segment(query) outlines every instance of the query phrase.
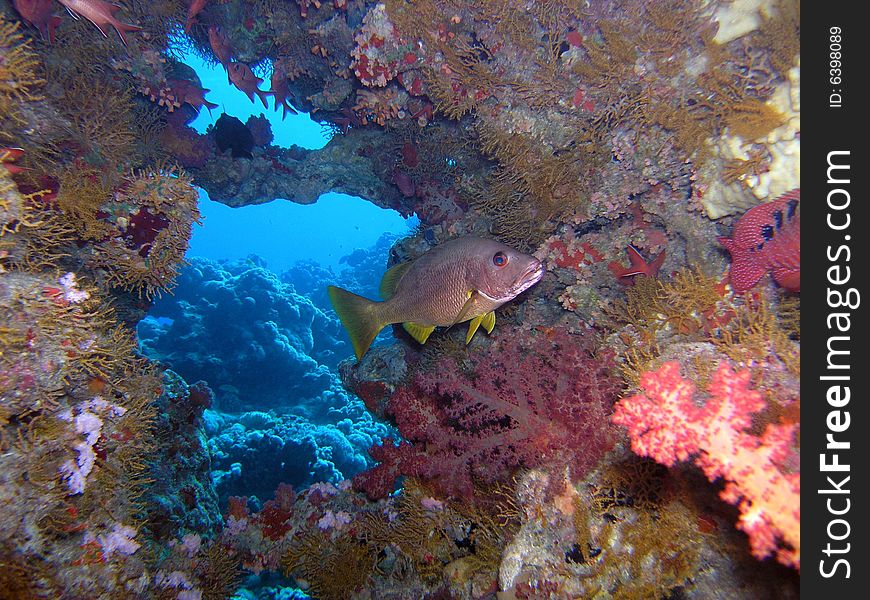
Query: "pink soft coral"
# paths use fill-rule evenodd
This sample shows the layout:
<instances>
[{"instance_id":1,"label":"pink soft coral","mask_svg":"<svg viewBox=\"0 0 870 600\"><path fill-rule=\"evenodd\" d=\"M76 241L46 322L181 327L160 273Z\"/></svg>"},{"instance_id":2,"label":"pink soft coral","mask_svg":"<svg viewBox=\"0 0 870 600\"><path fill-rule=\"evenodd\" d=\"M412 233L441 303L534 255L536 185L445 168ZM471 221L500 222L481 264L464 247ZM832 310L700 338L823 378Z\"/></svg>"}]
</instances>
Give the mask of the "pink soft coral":
<instances>
[{"instance_id":1,"label":"pink soft coral","mask_svg":"<svg viewBox=\"0 0 870 600\"><path fill-rule=\"evenodd\" d=\"M612 446L611 428L607 416L621 386L612 372L612 352L598 349L593 332L578 336L560 328L531 333L503 328L497 343L470 359L471 371L466 374L455 359L441 358L430 372L416 376L412 384L398 389L389 400L388 412L392 414L402 435L409 441L396 446L390 440L369 450L381 464L355 478L355 484L375 498L391 492L396 477L407 474L434 482L445 492L471 495L474 481L488 483L508 478L515 467L570 466L573 477L581 477Z\"/></svg>"},{"instance_id":2,"label":"pink soft coral","mask_svg":"<svg viewBox=\"0 0 870 600\"><path fill-rule=\"evenodd\" d=\"M749 536L753 555L763 559L774 552L781 563L800 568L800 474L786 472L782 466L793 449L796 425L768 424L760 438L744 431L752 425L752 415L766 407L760 393L749 388L749 371L734 372L726 363L720 366L710 386L710 397L702 407L693 403L694 385L680 376L678 363L670 362L655 371L645 372L640 381L647 394L626 398L618 403L612 418L614 423L627 427L634 452L669 466L692 457L712 482L721 476L727 483L720 495L725 501L737 505L741 513L737 526Z\"/></svg>"}]
</instances>

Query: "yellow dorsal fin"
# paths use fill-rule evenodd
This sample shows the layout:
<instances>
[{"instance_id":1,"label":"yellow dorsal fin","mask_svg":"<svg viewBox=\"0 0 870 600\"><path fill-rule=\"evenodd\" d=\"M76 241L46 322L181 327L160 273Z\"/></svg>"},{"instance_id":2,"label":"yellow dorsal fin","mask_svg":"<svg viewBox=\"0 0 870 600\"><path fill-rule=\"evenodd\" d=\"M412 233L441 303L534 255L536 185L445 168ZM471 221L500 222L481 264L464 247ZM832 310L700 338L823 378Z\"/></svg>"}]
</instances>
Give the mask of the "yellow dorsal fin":
<instances>
[{"instance_id":1,"label":"yellow dorsal fin","mask_svg":"<svg viewBox=\"0 0 870 600\"><path fill-rule=\"evenodd\" d=\"M419 344L425 344L425 343L429 336L434 330L436 326L427 326L411 322L402 323L404 328Z\"/></svg>"},{"instance_id":2,"label":"yellow dorsal fin","mask_svg":"<svg viewBox=\"0 0 870 600\"><path fill-rule=\"evenodd\" d=\"M383 300L387 300L393 296L397 287L399 282L407 271L409 267L413 264L413 260L395 265L386 271L380 284L379 292Z\"/></svg>"},{"instance_id":3,"label":"yellow dorsal fin","mask_svg":"<svg viewBox=\"0 0 870 600\"><path fill-rule=\"evenodd\" d=\"M468 345L479 327L484 316L480 315L470 320L465 342L467 346Z\"/></svg>"},{"instance_id":4,"label":"yellow dorsal fin","mask_svg":"<svg viewBox=\"0 0 870 600\"><path fill-rule=\"evenodd\" d=\"M495 326L496 319L494 311L491 311L485 315L483 315L482 319L481 324L488 334L490 334Z\"/></svg>"}]
</instances>

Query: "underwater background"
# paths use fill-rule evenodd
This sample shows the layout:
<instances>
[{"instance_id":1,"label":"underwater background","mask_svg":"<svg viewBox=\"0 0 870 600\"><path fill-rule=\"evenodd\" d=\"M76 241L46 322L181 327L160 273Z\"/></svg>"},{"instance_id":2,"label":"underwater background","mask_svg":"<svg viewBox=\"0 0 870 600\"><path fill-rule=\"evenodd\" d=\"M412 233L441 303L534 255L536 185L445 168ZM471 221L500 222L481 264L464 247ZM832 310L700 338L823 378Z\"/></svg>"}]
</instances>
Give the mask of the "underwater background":
<instances>
[{"instance_id":1,"label":"underwater background","mask_svg":"<svg viewBox=\"0 0 870 600\"><path fill-rule=\"evenodd\" d=\"M788 0L507 1L219 0L0 0L0 598L329 599L797 598L800 566L800 3ZM477 264L497 273L509 257L532 265L506 293L499 278L472 276ZM424 320L454 288L462 291L454 323L434 328ZM456 271L444 244L458 238L497 240L506 252L472 240ZM385 303L352 314L335 288ZM359 346L361 319L372 319L374 344ZM473 314L474 307L499 292L505 304Z\"/></svg>"}]
</instances>

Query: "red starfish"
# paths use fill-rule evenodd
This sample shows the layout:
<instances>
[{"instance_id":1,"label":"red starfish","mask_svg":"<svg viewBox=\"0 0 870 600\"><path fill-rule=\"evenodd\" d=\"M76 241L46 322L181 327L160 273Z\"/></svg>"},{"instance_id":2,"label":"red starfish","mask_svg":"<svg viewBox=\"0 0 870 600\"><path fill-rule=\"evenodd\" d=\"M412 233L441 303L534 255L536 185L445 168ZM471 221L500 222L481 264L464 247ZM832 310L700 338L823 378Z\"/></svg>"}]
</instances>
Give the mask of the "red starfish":
<instances>
[{"instance_id":1,"label":"red starfish","mask_svg":"<svg viewBox=\"0 0 870 600\"><path fill-rule=\"evenodd\" d=\"M664 262L665 256L665 249L651 261L646 261L637 248L632 245L628 245L627 250L630 266L627 268L615 261L609 263L608 267L617 278L621 284L628 285L633 285L634 282L633 277L639 275L644 275L650 277L655 277Z\"/></svg>"}]
</instances>

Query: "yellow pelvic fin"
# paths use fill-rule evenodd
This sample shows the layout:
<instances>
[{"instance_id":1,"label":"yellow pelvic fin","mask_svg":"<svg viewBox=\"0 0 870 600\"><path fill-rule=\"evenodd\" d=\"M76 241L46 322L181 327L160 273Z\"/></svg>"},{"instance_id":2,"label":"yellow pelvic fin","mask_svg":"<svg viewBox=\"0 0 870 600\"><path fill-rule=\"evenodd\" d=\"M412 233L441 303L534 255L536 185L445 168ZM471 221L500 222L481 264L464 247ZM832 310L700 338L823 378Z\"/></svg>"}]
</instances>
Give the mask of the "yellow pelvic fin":
<instances>
[{"instance_id":1,"label":"yellow pelvic fin","mask_svg":"<svg viewBox=\"0 0 870 600\"><path fill-rule=\"evenodd\" d=\"M404 328L419 344L425 344L426 341L435 328L435 326L426 326L411 322L402 323Z\"/></svg>"},{"instance_id":2,"label":"yellow pelvic fin","mask_svg":"<svg viewBox=\"0 0 870 600\"><path fill-rule=\"evenodd\" d=\"M495 315L493 310L483 315L477 316L470 321L465 343L468 345L479 327L483 326L487 333L491 333L495 325Z\"/></svg>"},{"instance_id":3,"label":"yellow pelvic fin","mask_svg":"<svg viewBox=\"0 0 870 600\"><path fill-rule=\"evenodd\" d=\"M475 290L470 290L467 294L467 300L463 305L460 311L450 327L464 321L468 315L473 305L474 301L478 296L478 292Z\"/></svg>"},{"instance_id":4,"label":"yellow pelvic fin","mask_svg":"<svg viewBox=\"0 0 870 600\"><path fill-rule=\"evenodd\" d=\"M386 325L377 318L376 308L378 303L335 286L328 286L327 291L334 309L348 333L352 343L357 359L361 359L379 332Z\"/></svg>"},{"instance_id":5,"label":"yellow pelvic fin","mask_svg":"<svg viewBox=\"0 0 870 600\"><path fill-rule=\"evenodd\" d=\"M490 312L483 316L481 324L484 328L489 335L495 327L496 319L494 311L490 311Z\"/></svg>"},{"instance_id":6,"label":"yellow pelvic fin","mask_svg":"<svg viewBox=\"0 0 870 600\"><path fill-rule=\"evenodd\" d=\"M380 284L379 293L383 300L388 300L394 295L399 282L413 263L413 260L395 265L386 271Z\"/></svg>"}]
</instances>

